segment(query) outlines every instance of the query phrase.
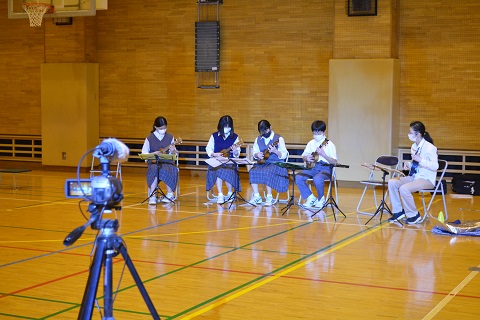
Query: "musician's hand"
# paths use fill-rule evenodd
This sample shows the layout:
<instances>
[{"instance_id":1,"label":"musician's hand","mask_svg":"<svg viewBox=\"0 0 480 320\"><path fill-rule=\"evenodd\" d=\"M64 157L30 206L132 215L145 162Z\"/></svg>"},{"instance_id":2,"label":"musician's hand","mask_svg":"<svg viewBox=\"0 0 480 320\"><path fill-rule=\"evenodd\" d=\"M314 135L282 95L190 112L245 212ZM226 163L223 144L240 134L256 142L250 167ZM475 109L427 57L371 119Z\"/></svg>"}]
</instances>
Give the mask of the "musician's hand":
<instances>
[{"instance_id":1,"label":"musician's hand","mask_svg":"<svg viewBox=\"0 0 480 320\"><path fill-rule=\"evenodd\" d=\"M306 162L313 162L314 161L314 157L311 155L309 155L305 157Z\"/></svg>"},{"instance_id":2,"label":"musician's hand","mask_svg":"<svg viewBox=\"0 0 480 320\"><path fill-rule=\"evenodd\" d=\"M169 152L173 154L174 152L175 154L175 149L174 145L170 145L169 148Z\"/></svg>"},{"instance_id":3,"label":"musician's hand","mask_svg":"<svg viewBox=\"0 0 480 320\"><path fill-rule=\"evenodd\" d=\"M327 156L323 148L317 148L317 153L321 156L325 158L327 158Z\"/></svg>"},{"instance_id":4,"label":"musician's hand","mask_svg":"<svg viewBox=\"0 0 480 320\"><path fill-rule=\"evenodd\" d=\"M153 153L153 154L158 155L162 154L161 153L160 151L156 151L154 152Z\"/></svg>"},{"instance_id":5,"label":"musician's hand","mask_svg":"<svg viewBox=\"0 0 480 320\"><path fill-rule=\"evenodd\" d=\"M420 155L417 154L413 156L412 159L413 160L418 162L419 163L420 163L422 159Z\"/></svg>"},{"instance_id":6,"label":"musician's hand","mask_svg":"<svg viewBox=\"0 0 480 320\"><path fill-rule=\"evenodd\" d=\"M260 152L256 154L256 158L259 159L259 160L264 158L264 156L263 152Z\"/></svg>"},{"instance_id":7,"label":"musician's hand","mask_svg":"<svg viewBox=\"0 0 480 320\"><path fill-rule=\"evenodd\" d=\"M216 158L221 157L224 155L221 153L213 153L212 156Z\"/></svg>"},{"instance_id":8,"label":"musician's hand","mask_svg":"<svg viewBox=\"0 0 480 320\"><path fill-rule=\"evenodd\" d=\"M269 152L272 153L276 154L278 157L278 150L275 146L271 145L269 145L268 148Z\"/></svg>"},{"instance_id":9,"label":"musician's hand","mask_svg":"<svg viewBox=\"0 0 480 320\"><path fill-rule=\"evenodd\" d=\"M404 170L410 170L411 166L411 163L409 162L404 162L403 166Z\"/></svg>"}]
</instances>

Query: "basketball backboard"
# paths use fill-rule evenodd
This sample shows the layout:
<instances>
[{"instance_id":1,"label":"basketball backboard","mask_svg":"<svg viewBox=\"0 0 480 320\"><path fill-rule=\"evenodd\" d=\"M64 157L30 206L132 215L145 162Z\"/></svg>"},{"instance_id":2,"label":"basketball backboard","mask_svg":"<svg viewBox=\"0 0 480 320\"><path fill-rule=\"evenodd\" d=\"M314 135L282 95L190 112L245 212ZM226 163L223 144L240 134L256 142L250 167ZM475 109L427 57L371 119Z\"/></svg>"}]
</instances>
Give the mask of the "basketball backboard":
<instances>
[{"instance_id":1,"label":"basketball backboard","mask_svg":"<svg viewBox=\"0 0 480 320\"><path fill-rule=\"evenodd\" d=\"M54 6L54 12L45 14L44 18L70 17L81 16L96 16L96 10L106 10L108 6L108 0L8 0L8 18L12 19L19 18L29 18L23 7L23 3L30 2L37 3L37 2L49 4Z\"/></svg>"}]
</instances>

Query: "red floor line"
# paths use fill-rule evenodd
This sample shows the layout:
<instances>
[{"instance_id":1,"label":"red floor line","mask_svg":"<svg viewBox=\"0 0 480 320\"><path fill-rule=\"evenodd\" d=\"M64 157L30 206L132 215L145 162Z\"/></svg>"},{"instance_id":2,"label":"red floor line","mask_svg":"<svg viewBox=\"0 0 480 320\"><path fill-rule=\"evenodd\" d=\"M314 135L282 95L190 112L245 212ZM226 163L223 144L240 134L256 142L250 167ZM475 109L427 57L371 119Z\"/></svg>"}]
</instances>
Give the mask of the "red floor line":
<instances>
[{"instance_id":1,"label":"red floor line","mask_svg":"<svg viewBox=\"0 0 480 320\"><path fill-rule=\"evenodd\" d=\"M57 278L41 283L28 287L23 288L16 291L11 292L7 294L0 295L0 299L3 298L13 295L21 293L26 291L44 286L53 283L66 279L71 278L75 276L89 272L89 268L85 270L74 273L64 276ZM113 263L123 262L123 259L114 259Z\"/></svg>"},{"instance_id":2,"label":"red floor line","mask_svg":"<svg viewBox=\"0 0 480 320\"><path fill-rule=\"evenodd\" d=\"M413 292L431 294L447 296L449 294L444 292L429 291L413 289L393 287L374 285L364 284L360 283L346 282L327 280L289 276L281 276L281 278L298 280L319 282L339 284L354 286L375 288L382 289L401 291ZM88 269L83 271L79 272L62 277L54 279L44 283L42 283L0 296L0 299L10 295L16 294L46 285L52 283L79 275L88 272ZM216 268L208 267L192 266L191 269L198 269L216 271L253 275L263 275L263 273ZM133 262L153 264L158 264L177 267L184 267L184 264L167 263L142 260L132 260ZM42 250L36 249L20 248L5 246L0 246L1 247L6 248L28 250L46 252L56 252L54 251ZM457 297L480 299L480 296L456 294ZM90 255L64 252L57 252L64 254L83 256L88 256ZM116 263L123 261L123 258L118 258L113 262Z\"/></svg>"}]
</instances>

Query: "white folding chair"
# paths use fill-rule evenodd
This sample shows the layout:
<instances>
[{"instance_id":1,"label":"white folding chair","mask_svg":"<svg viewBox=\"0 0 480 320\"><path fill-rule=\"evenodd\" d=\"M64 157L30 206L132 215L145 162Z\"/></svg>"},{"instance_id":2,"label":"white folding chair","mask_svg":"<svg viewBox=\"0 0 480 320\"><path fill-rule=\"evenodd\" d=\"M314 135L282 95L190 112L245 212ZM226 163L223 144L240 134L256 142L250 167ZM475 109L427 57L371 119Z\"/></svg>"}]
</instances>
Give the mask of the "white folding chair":
<instances>
[{"instance_id":1,"label":"white folding chair","mask_svg":"<svg viewBox=\"0 0 480 320\"><path fill-rule=\"evenodd\" d=\"M367 181L366 179L359 182L365 185L363 192L359 201L357 205L357 213L362 214L371 215L375 214L373 212L361 211L361 205L364 199L366 192L370 187L373 191L373 196L375 207L375 211L378 206L378 202L377 198L376 187L387 188L385 195L386 198L388 192L387 184L388 186L388 180L385 180L385 187L383 181L377 176L382 173L382 172L373 168L370 171ZM376 159L374 164L377 165L386 166L397 170L399 163L397 156L386 155L382 155ZM392 178L398 175L395 171L393 174L390 174L389 178Z\"/></svg>"},{"instance_id":2,"label":"white folding chair","mask_svg":"<svg viewBox=\"0 0 480 320\"><path fill-rule=\"evenodd\" d=\"M441 194L444 208L444 212L445 220L448 220L448 215L446 203L445 192L442 182L444 176L448 166L448 162L444 160L438 160L439 166L437 170L437 175L441 174L437 177L435 187L431 189L423 189L418 191L422 197L422 202L424 210L424 214L421 221L424 221L428 216L428 212L430 209L434 199L438 192ZM425 194L429 193L432 195L427 207L425 200Z\"/></svg>"},{"instance_id":3,"label":"white folding chair","mask_svg":"<svg viewBox=\"0 0 480 320\"><path fill-rule=\"evenodd\" d=\"M175 199L178 199L178 197L180 194L180 171L179 162L178 153L175 159L175 163L177 170L177 185L174 193Z\"/></svg>"},{"instance_id":4,"label":"white folding chair","mask_svg":"<svg viewBox=\"0 0 480 320\"><path fill-rule=\"evenodd\" d=\"M102 173L102 171L98 166L100 166L100 163L97 165L95 159L99 159L95 157L92 157L91 167L90 172L90 178L91 180L94 176ZM116 165L116 169L115 170L111 170L109 171L110 175L114 176L121 181L122 181L122 174L121 165L119 161ZM114 163L110 164L113 165L114 165Z\"/></svg>"}]
</instances>

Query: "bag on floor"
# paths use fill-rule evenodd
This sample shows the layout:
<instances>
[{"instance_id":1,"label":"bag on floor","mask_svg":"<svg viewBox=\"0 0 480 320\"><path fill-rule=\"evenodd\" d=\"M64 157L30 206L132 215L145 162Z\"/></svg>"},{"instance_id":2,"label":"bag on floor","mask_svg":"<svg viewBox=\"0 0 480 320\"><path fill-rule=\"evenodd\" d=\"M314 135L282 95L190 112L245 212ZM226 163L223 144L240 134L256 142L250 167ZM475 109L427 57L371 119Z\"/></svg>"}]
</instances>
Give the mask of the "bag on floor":
<instances>
[{"instance_id":1,"label":"bag on floor","mask_svg":"<svg viewBox=\"0 0 480 320\"><path fill-rule=\"evenodd\" d=\"M452 183L452 190L457 193L461 194L480 195L480 175L476 174L458 174L453 176Z\"/></svg>"}]
</instances>

